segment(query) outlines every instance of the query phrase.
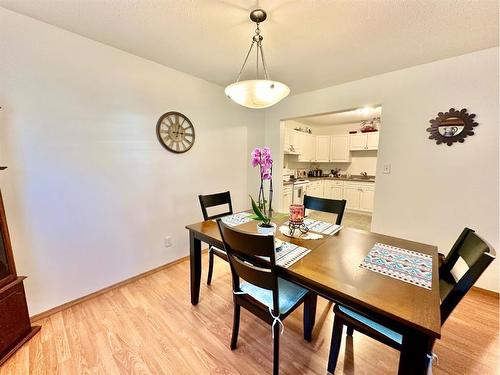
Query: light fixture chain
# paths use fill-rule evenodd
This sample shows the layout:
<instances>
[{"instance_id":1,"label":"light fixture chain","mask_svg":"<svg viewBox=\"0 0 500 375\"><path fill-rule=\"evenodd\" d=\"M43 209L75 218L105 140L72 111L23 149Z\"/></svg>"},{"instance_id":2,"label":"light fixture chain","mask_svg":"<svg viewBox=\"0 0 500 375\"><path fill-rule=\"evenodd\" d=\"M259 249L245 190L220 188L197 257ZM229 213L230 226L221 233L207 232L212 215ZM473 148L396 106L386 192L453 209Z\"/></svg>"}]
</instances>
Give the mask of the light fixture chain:
<instances>
[{"instance_id":1,"label":"light fixture chain","mask_svg":"<svg viewBox=\"0 0 500 375\"><path fill-rule=\"evenodd\" d=\"M259 49L260 42L257 42L256 55L256 78L259 79Z\"/></svg>"},{"instance_id":2,"label":"light fixture chain","mask_svg":"<svg viewBox=\"0 0 500 375\"><path fill-rule=\"evenodd\" d=\"M237 82L239 82L241 75L247 62L248 58L255 43L255 41L252 41L252 43L249 49L243 64L237 77L236 83Z\"/></svg>"},{"instance_id":3,"label":"light fixture chain","mask_svg":"<svg viewBox=\"0 0 500 375\"><path fill-rule=\"evenodd\" d=\"M269 78L267 70L267 66L265 60L265 59L261 42L259 40L257 48L260 49L260 52L263 66L265 79L268 80L269 80Z\"/></svg>"}]
</instances>

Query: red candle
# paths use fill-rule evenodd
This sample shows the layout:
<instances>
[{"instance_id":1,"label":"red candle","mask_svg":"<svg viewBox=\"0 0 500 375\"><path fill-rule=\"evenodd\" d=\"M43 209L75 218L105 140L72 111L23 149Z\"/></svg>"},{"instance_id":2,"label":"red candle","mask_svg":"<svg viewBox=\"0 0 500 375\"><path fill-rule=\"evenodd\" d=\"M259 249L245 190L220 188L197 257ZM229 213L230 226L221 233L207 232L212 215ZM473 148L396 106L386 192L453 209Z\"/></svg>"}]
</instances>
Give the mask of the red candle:
<instances>
[{"instance_id":1,"label":"red candle","mask_svg":"<svg viewBox=\"0 0 500 375\"><path fill-rule=\"evenodd\" d=\"M290 206L289 221L295 224L299 224L303 223L304 217L304 205L300 204L292 204Z\"/></svg>"}]
</instances>

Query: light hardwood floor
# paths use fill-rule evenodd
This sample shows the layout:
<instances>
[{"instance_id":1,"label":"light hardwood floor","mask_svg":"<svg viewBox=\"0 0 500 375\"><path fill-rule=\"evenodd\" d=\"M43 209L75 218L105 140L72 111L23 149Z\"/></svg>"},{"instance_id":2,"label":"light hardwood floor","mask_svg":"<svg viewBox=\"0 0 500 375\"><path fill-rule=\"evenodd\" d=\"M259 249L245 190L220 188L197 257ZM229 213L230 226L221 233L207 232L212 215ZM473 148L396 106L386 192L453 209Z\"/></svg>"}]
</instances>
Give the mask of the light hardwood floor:
<instances>
[{"instance_id":1,"label":"light hardwood floor","mask_svg":"<svg viewBox=\"0 0 500 375\"><path fill-rule=\"evenodd\" d=\"M359 213L352 211L345 211L342 222L343 226L360 229L367 231L371 231L372 215L364 213ZM310 210L310 214L314 219L321 220L328 222L335 222L337 215L318 211Z\"/></svg>"},{"instance_id":2,"label":"light hardwood floor","mask_svg":"<svg viewBox=\"0 0 500 375\"><path fill-rule=\"evenodd\" d=\"M232 316L232 305L229 266L217 258L212 285L208 288L203 279L200 303L195 307L190 304L189 287L189 262L185 261L57 313L39 321L42 331L0 368L0 374L193 374L266 374L272 371L272 344L270 327L243 309L238 348L234 351L229 350ZM499 342L498 298L473 291L461 304L444 326L442 339L434 346L440 360L434 368L434 374L497 374ZM305 342L302 337L302 309L300 308L286 320L281 349L281 374L325 374L332 327L332 305L320 298L318 303L317 322L312 343ZM399 353L356 332L350 341L344 335L337 374L396 374ZM204 269L208 258L204 255Z\"/></svg>"}]
</instances>

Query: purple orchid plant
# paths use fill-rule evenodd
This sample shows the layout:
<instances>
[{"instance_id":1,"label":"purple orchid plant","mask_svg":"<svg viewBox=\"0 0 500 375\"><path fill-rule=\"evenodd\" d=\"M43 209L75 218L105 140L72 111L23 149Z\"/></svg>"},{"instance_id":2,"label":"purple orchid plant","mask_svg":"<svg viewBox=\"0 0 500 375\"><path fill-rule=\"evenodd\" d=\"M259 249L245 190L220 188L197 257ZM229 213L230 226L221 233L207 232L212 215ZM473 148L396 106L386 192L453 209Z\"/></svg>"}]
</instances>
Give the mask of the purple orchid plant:
<instances>
[{"instance_id":1,"label":"purple orchid plant","mask_svg":"<svg viewBox=\"0 0 500 375\"><path fill-rule=\"evenodd\" d=\"M259 194L257 204L252 197L250 197L252 202L252 207L258 219L262 221L264 225L270 226L272 214L272 199L273 195L272 174L272 169L273 163L270 147L263 147L261 148L255 148L251 154L252 159L251 161L253 168L259 166L260 172L260 183ZM269 199L266 201L264 189L264 182L269 179ZM267 209L266 207L266 203L269 203Z\"/></svg>"}]
</instances>

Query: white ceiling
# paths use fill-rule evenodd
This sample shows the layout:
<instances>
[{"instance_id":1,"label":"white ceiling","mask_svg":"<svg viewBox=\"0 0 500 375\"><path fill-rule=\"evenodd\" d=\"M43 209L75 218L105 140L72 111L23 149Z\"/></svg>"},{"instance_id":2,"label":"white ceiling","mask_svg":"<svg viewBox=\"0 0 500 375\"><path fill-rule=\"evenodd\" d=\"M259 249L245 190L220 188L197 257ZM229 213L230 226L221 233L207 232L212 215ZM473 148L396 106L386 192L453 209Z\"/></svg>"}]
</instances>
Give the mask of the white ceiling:
<instances>
[{"instance_id":1,"label":"white ceiling","mask_svg":"<svg viewBox=\"0 0 500 375\"><path fill-rule=\"evenodd\" d=\"M0 0L0 6L24 14L223 86L227 85L235 79L253 34L254 25L248 18L249 11L259 6L268 11L268 20L262 24L263 44L271 78L286 82L291 88L292 94L329 86L491 47L498 45L498 0L334 0L268 0L256 1L234 0L63 0Z\"/></svg>"},{"instance_id":2,"label":"white ceiling","mask_svg":"<svg viewBox=\"0 0 500 375\"><path fill-rule=\"evenodd\" d=\"M380 107L370 108L372 107L366 107L364 108L354 109L352 110L334 113L311 116L307 117L303 117L295 119L298 122L309 125L332 125L343 124L358 123L364 120L371 120L376 117L380 117L382 108Z\"/></svg>"}]
</instances>

